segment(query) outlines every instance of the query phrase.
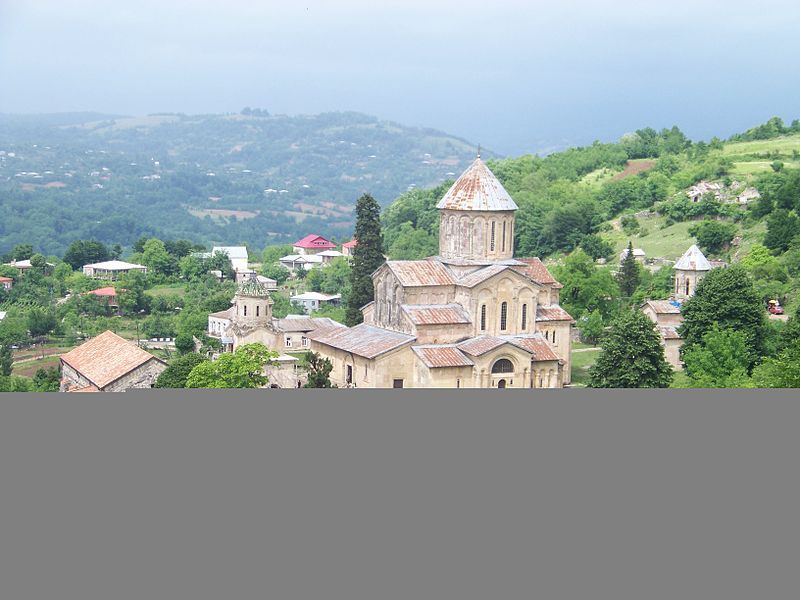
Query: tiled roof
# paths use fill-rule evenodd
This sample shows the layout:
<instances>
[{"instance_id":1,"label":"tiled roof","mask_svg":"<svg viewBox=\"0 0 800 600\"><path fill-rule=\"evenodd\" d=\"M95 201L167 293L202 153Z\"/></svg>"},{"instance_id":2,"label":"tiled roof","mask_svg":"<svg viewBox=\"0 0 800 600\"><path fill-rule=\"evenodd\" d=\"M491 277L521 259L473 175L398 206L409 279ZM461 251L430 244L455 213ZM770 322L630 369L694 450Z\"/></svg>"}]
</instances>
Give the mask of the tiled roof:
<instances>
[{"instance_id":1,"label":"tiled roof","mask_svg":"<svg viewBox=\"0 0 800 600\"><path fill-rule=\"evenodd\" d=\"M101 389L151 360L162 361L139 347L110 331L106 331L61 356L61 360L84 376L93 384Z\"/></svg>"},{"instance_id":2,"label":"tiled roof","mask_svg":"<svg viewBox=\"0 0 800 600\"><path fill-rule=\"evenodd\" d=\"M469 316L463 307L458 304L444 304L440 305L402 305L402 309L406 312L413 324L418 325L449 324L466 324L471 322Z\"/></svg>"},{"instance_id":3,"label":"tiled roof","mask_svg":"<svg viewBox=\"0 0 800 600\"><path fill-rule=\"evenodd\" d=\"M672 326L658 326L659 333L663 339L682 339L678 333L676 327Z\"/></svg>"},{"instance_id":4,"label":"tiled roof","mask_svg":"<svg viewBox=\"0 0 800 600\"><path fill-rule=\"evenodd\" d=\"M674 269L678 270L701 271L706 271L711 270L712 266L701 251L696 245L692 245L677 262L674 266Z\"/></svg>"},{"instance_id":5,"label":"tiled roof","mask_svg":"<svg viewBox=\"0 0 800 600\"><path fill-rule=\"evenodd\" d=\"M296 247L317 249L321 248L326 249L332 249L336 247L336 245L321 236L314 234L310 234L299 240L292 245Z\"/></svg>"},{"instance_id":6,"label":"tiled roof","mask_svg":"<svg viewBox=\"0 0 800 600\"><path fill-rule=\"evenodd\" d=\"M89 294L97 296L108 297L112 297L117 295L117 290L113 287L105 287L86 292ZM119 291L124 291L123 289Z\"/></svg>"},{"instance_id":7,"label":"tiled roof","mask_svg":"<svg viewBox=\"0 0 800 600\"><path fill-rule=\"evenodd\" d=\"M394 274L402 285L411 287L418 286L436 286L453 285L456 281L454 276L450 270L440 262L433 260L415 260L411 261L387 261L385 264Z\"/></svg>"},{"instance_id":8,"label":"tiled roof","mask_svg":"<svg viewBox=\"0 0 800 600\"><path fill-rule=\"evenodd\" d=\"M332 329L321 333L313 332L308 336L316 342L323 344L370 359L400 347L414 341L416 337L380 328L362 323L352 328Z\"/></svg>"},{"instance_id":9,"label":"tiled roof","mask_svg":"<svg viewBox=\"0 0 800 600\"><path fill-rule=\"evenodd\" d=\"M558 361L559 358L541 334L534 334L529 336L521 336L504 338L512 344L529 352L533 355L533 360L538 361Z\"/></svg>"},{"instance_id":10,"label":"tiled roof","mask_svg":"<svg viewBox=\"0 0 800 600\"><path fill-rule=\"evenodd\" d=\"M491 336L478 336L480 337L471 338L457 344L457 348L473 356L480 356L508 342L507 341L497 337Z\"/></svg>"},{"instance_id":11,"label":"tiled roof","mask_svg":"<svg viewBox=\"0 0 800 600\"><path fill-rule=\"evenodd\" d=\"M448 191L437 205L437 209L443 209L467 211L508 211L517 210L517 205L496 177L478 157L458 179Z\"/></svg>"},{"instance_id":12,"label":"tiled roof","mask_svg":"<svg viewBox=\"0 0 800 600\"><path fill-rule=\"evenodd\" d=\"M325 317L300 317L298 318L287 318L279 319L274 322L276 329L281 332L299 332L320 331L332 329L343 329L345 326L332 319Z\"/></svg>"},{"instance_id":13,"label":"tiled roof","mask_svg":"<svg viewBox=\"0 0 800 600\"><path fill-rule=\"evenodd\" d=\"M680 314L680 304L673 304L673 302L666 300L647 300L643 306L649 306L657 314Z\"/></svg>"},{"instance_id":14,"label":"tiled roof","mask_svg":"<svg viewBox=\"0 0 800 600\"><path fill-rule=\"evenodd\" d=\"M561 287L540 259L536 257L531 258L517 258L516 260L524 263L524 266L514 267L515 270L523 274L535 282L546 285L551 285L555 284Z\"/></svg>"},{"instance_id":15,"label":"tiled roof","mask_svg":"<svg viewBox=\"0 0 800 600\"><path fill-rule=\"evenodd\" d=\"M573 318L564 309L557 305L545 306L537 305L536 316L536 321L573 321Z\"/></svg>"},{"instance_id":16,"label":"tiled roof","mask_svg":"<svg viewBox=\"0 0 800 600\"><path fill-rule=\"evenodd\" d=\"M225 310L212 313L208 316L210 317L222 319L232 319L234 312L234 308L232 305L230 308Z\"/></svg>"},{"instance_id":17,"label":"tiled roof","mask_svg":"<svg viewBox=\"0 0 800 600\"><path fill-rule=\"evenodd\" d=\"M350 241L343 244L342 246L345 248L351 249L357 246L358 242L354 239Z\"/></svg>"},{"instance_id":18,"label":"tiled roof","mask_svg":"<svg viewBox=\"0 0 800 600\"><path fill-rule=\"evenodd\" d=\"M430 368L438 368L468 366L474 365L473 361L466 356L457 348L451 345L438 345L436 346L413 346L412 349L415 353L426 366Z\"/></svg>"}]
</instances>

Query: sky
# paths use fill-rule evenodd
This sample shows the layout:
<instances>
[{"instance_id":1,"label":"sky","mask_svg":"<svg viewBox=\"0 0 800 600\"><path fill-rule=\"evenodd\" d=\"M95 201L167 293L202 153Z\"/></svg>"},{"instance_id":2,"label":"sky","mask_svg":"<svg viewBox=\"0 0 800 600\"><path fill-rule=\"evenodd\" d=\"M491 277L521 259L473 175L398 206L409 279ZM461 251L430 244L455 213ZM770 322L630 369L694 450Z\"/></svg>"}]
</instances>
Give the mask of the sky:
<instances>
[{"instance_id":1,"label":"sky","mask_svg":"<svg viewBox=\"0 0 800 600\"><path fill-rule=\"evenodd\" d=\"M692 139L723 138L779 115L788 121L800 117L800 3L795 0L613 0L432 0L250 1L239 0L0 0L0 113L38 113L85 111L137 115L155 112L208 113L237 112L246 106L263 108L274 114L309 114L352 109L408 125L438 128L506 156L616 139L639 128L680 126Z\"/></svg>"}]
</instances>

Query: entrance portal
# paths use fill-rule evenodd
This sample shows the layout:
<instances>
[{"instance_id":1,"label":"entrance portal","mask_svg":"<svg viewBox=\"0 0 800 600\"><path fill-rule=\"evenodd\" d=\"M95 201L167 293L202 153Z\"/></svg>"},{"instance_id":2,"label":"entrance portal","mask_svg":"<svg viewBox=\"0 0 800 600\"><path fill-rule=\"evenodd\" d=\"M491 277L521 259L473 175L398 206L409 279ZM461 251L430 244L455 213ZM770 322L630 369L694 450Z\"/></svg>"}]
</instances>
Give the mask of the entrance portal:
<instances>
[{"instance_id":1,"label":"entrance portal","mask_svg":"<svg viewBox=\"0 0 800 600\"><path fill-rule=\"evenodd\" d=\"M502 389L506 388L506 380L504 379L502 379L498 381L497 387L500 389Z\"/></svg>"}]
</instances>

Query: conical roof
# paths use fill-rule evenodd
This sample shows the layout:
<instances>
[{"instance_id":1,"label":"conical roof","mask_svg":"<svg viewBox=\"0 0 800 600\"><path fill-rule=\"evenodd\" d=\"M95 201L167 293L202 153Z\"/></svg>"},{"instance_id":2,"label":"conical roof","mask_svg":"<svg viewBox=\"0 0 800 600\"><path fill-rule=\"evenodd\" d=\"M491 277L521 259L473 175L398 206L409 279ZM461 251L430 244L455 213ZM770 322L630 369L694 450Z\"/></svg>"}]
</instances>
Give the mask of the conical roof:
<instances>
[{"instance_id":1,"label":"conical roof","mask_svg":"<svg viewBox=\"0 0 800 600\"><path fill-rule=\"evenodd\" d=\"M695 245L692 245L675 264L674 269L678 270L693 271L708 271L712 269L711 265L699 248Z\"/></svg>"},{"instance_id":2,"label":"conical roof","mask_svg":"<svg viewBox=\"0 0 800 600\"><path fill-rule=\"evenodd\" d=\"M236 294L240 296L257 297L270 297L269 291L266 285L259 281L257 274L253 272L241 283Z\"/></svg>"},{"instance_id":3,"label":"conical roof","mask_svg":"<svg viewBox=\"0 0 800 600\"><path fill-rule=\"evenodd\" d=\"M519 209L517 205L499 181L482 160L478 157L458 179L448 191L437 205L437 209L444 209L466 211L510 211Z\"/></svg>"}]
</instances>

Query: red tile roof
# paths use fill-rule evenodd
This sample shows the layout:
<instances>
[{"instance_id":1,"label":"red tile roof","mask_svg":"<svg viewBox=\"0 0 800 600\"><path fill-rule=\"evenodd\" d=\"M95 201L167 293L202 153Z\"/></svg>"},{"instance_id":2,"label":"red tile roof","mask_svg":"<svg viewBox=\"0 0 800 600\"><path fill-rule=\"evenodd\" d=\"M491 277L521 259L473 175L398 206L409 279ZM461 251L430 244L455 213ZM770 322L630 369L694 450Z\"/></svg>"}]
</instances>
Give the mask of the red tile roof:
<instances>
[{"instance_id":1,"label":"red tile roof","mask_svg":"<svg viewBox=\"0 0 800 600\"><path fill-rule=\"evenodd\" d=\"M457 348L473 356L480 356L508 342L504 341L506 340L491 336L478 336L480 337L471 338L462 342L457 344Z\"/></svg>"},{"instance_id":2,"label":"red tile roof","mask_svg":"<svg viewBox=\"0 0 800 600\"><path fill-rule=\"evenodd\" d=\"M458 281L458 285L469 288L471 288L484 282L490 278L510 268L509 266L500 264L494 264L480 269L477 271L463 277Z\"/></svg>"},{"instance_id":3,"label":"red tile roof","mask_svg":"<svg viewBox=\"0 0 800 600\"><path fill-rule=\"evenodd\" d=\"M110 331L106 331L61 356L62 361L77 371L97 387L101 389L151 360L157 361L165 365L161 360L130 342Z\"/></svg>"},{"instance_id":4,"label":"red tile roof","mask_svg":"<svg viewBox=\"0 0 800 600\"><path fill-rule=\"evenodd\" d=\"M475 363L462 353L456 346L446 345L440 346L413 346L412 349L415 353L426 366L430 368L438 368L470 366Z\"/></svg>"},{"instance_id":5,"label":"red tile roof","mask_svg":"<svg viewBox=\"0 0 800 600\"><path fill-rule=\"evenodd\" d=\"M658 329L661 336L664 340L671 339L682 339L678 333L676 327L672 326L659 326Z\"/></svg>"},{"instance_id":6,"label":"red tile roof","mask_svg":"<svg viewBox=\"0 0 800 600\"><path fill-rule=\"evenodd\" d=\"M409 317L412 323L416 325L457 324L467 324L471 322L469 316L461 305L457 304L445 304L441 305L402 305L402 308Z\"/></svg>"},{"instance_id":7,"label":"red tile roof","mask_svg":"<svg viewBox=\"0 0 800 600\"><path fill-rule=\"evenodd\" d=\"M558 287L563 287L555 279L539 258L534 257L532 258L516 258L516 260L526 264L522 266L516 266L512 268L517 271L523 274L532 280L538 283L548 285L554 285Z\"/></svg>"},{"instance_id":8,"label":"red tile roof","mask_svg":"<svg viewBox=\"0 0 800 600\"><path fill-rule=\"evenodd\" d=\"M350 241L343 244L343 248L346 248L351 249L357 246L358 244L357 240L354 239Z\"/></svg>"},{"instance_id":9,"label":"red tile roof","mask_svg":"<svg viewBox=\"0 0 800 600\"><path fill-rule=\"evenodd\" d=\"M533 360L538 361L558 361L559 358L541 334L535 334L530 336L507 338L509 342L529 352L533 355Z\"/></svg>"},{"instance_id":10,"label":"red tile roof","mask_svg":"<svg viewBox=\"0 0 800 600\"><path fill-rule=\"evenodd\" d=\"M13 282L13 278L5 277L0 277L0 282Z\"/></svg>"},{"instance_id":11,"label":"red tile roof","mask_svg":"<svg viewBox=\"0 0 800 600\"><path fill-rule=\"evenodd\" d=\"M314 249L332 249L336 247L336 245L321 236L314 234L310 234L299 240L292 245L296 247Z\"/></svg>"},{"instance_id":12,"label":"red tile roof","mask_svg":"<svg viewBox=\"0 0 800 600\"><path fill-rule=\"evenodd\" d=\"M112 297L117 295L117 290L113 287L105 287L101 288L87 292L87 294L90 294L102 297ZM118 290L122 292L126 290Z\"/></svg>"},{"instance_id":13,"label":"red tile roof","mask_svg":"<svg viewBox=\"0 0 800 600\"><path fill-rule=\"evenodd\" d=\"M564 309L557 305L545 306L537 305L536 316L536 322L553 321L573 321L573 318Z\"/></svg>"},{"instance_id":14,"label":"red tile roof","mask_svg":"<svg viewBox=\"0 0 800 600\"><path fill-rule=\"evenodd\" d=\"M421 286L440 286L453 285L456 281L454 276L450 270L440 262L433 260L415 260L411 261L388 261L384 264L393 272L402 285L410 287Z\"/></svg>"}]
</instances>

